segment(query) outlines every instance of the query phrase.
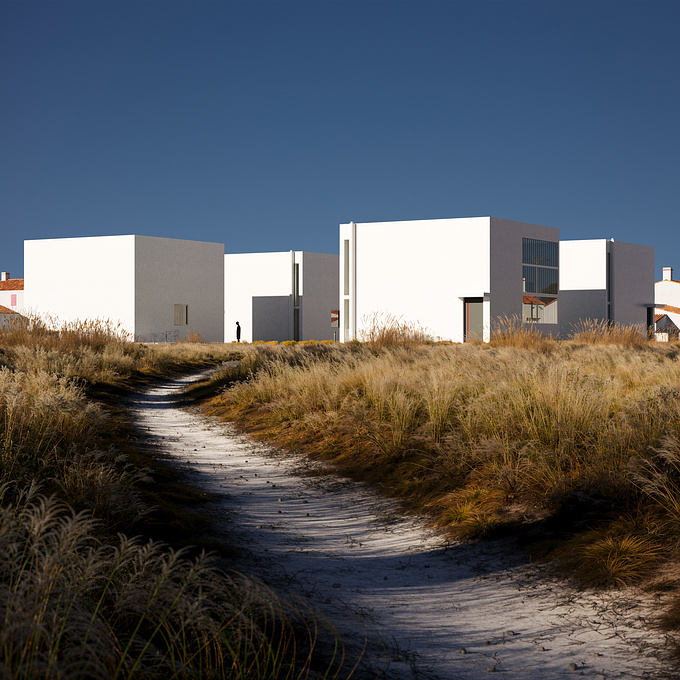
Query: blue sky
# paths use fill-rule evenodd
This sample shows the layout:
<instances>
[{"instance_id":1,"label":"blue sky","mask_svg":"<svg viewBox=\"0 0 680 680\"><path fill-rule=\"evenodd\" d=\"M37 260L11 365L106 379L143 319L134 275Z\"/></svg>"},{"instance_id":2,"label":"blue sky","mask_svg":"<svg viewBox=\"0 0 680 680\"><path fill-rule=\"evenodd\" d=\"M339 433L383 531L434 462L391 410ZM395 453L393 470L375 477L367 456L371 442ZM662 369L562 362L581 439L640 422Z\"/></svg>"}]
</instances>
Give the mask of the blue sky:
<instances>
[{"instance_id":1,"label":"blue sky","mask_svg":"<svg viewBox=\"0 0 680 680\"><path fill-rule=\"evenodd\" d=\"M0 269L23 275L23 239L135 233L226 243L226 252L293 250L338 252L338 223L486 215L558 227L562 238L612 238L656 247L656 266L680 266L680 40L680 2L659 0L408 1L390 0L225 1L181 0L0 0Z\"/></svg>"}]
</instances>

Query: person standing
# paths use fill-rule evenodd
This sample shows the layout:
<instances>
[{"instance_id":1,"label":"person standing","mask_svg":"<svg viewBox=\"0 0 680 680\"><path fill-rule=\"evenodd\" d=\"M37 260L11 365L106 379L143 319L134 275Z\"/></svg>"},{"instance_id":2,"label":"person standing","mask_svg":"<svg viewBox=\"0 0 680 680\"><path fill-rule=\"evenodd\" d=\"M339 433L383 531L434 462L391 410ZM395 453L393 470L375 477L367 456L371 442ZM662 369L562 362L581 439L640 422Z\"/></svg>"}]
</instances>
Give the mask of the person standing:
<instances>
[{"instance_id":1,"label":"person standing","mask_svg":"<svg viewBox=\"0 0 680 680\"><path fill-rule=\"evenodd\" d=\"M241 333L241 329L240 325L238 321L236 321L236 336L237 342L240 342Z\"/></svg>"}]
</instances>

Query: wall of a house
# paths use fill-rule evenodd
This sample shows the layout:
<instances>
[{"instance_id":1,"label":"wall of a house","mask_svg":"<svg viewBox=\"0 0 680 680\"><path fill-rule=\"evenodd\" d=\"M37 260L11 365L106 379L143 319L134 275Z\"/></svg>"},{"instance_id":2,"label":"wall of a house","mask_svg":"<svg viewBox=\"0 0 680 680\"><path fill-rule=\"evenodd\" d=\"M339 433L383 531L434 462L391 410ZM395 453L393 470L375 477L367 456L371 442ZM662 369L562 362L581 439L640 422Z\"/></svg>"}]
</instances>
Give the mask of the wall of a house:
<instances>
[{"instance_id":1,"label":"wall of a house","mask_svg":"<svg viewBox=\"0 0 680 680\"><path fill-rule=\"evenodd\" d=\"M24 242L24 303L27 310L42 316L54 317L63 322L93 319L108 319L133 336L135 332L135 236L105 236L98 237L28 240Z\"/></svg>"},{"instance_id":2,"label":"wall of a house","mask_svg":"<svg viewBox=\"0 0 680 680\"><path fill-rule=\"evenodd\" d=\"M224 255L225 327L225 342L236 341L236 320L241 324L241 341L273 340L284 341L293 339L293 268L295 255L293 251L267 253L231 254Z\"/></svg>"},{"instance_id":3,"label":"wall of a house","mask_svg":"<svg viewBox=\"0 0 680 680\"><path fill-rule=\"evenodd\" d=\"M522 237L556 241L560 238L558 229L487 217L340 225L340 330L343 341L361 336L376 315L391 315L405 322L419 325L442 339L460 342L464 340L464 298L483 298L484 338L488 339L490 325L493 318L507 316L520 318L522 311ZM350 242L350 267L344 267L345 240ZM346 277L349 282L349 315L344 296ZM554 325L540 325L550 333Z\"/></svg>"},{"instance_id":4,"label":"wall of a house","mask_svg":"<svg viewBox=\"0 0 680 680\"><path fill-rule=\"evenodd\" d=\"M224 244L144 236L135 236L135 242L135 325L137 338L144 341L186 340L189 333L198 333L204 342L224 342ZM187 305L188 324L175 325L175 304Z\"/></svg>"},{"instance_id":5,"label":"wall of a house","mask_svg":"<svg viewBox=\"0 0 680 680\"><path fill-rule=\"evenodd\" d=\"M654 249L650 247L604 239L561 241L560 246L560 284L561 316L560 330L563 337L568 336L580 322L589 320L606 321L623 325L646 325L648 320L648 308L654 301ZM608 257L610 270L608 275Z\"/></svg>"},{"instance_id":6,"label":"wall of a house","mask_svg":"<svg viewBox=\"0 0 680 680\"><path fill-rule=\"evenodd\" d=\"M338 285L338 275L339 259L337 254L310 253L305 251L296 253L296 258L301 258L301 340L328 340L339 339L339 328L331 327L331 310L339 310Z\"/></svg>"},{"instance_id":7,"label":"wall of a house","mask_svg":"<svg viewBox=\"0 0 680 680\"><path fill-rule=\"evenodd\" d=\"M612 270L611 274L612 288L611 294L613 309L613 321L618 324L625 325L641 325L646 328L648 321L648 309L654 305L655 252L653 247L615 241L611 241L609 245L611 254Z\"/></svg>"},{"instance_id":8,"label":"wall of a house","mask_svg":"<svg viewBox=\"0 0 680 680\"><path fill-rule=\"evenodd\" d=\"M490 217L490 294L491 292L488 315L485 319L485 340L488 339L490 329L498 319L522 319L523 276L523 239L526 238L559 243L559 229L550 227ZM539 323L535 327L544 333L556 335L558 331L558 324ZM558 321L561 314L561 298L558 294Z\"/></svg>"},{"instance_id":9,"label":"wall of a house","mask_svg":"<svg viewBox=\"0 0 680 680\"><path fill-rule=\"evenodd\" d=\"M196 331L206 341L223 341L223 245L163 238L126 235L25 241L25 304L27 309L65 321L93 319L106 319L121 326L130 336L143 341L185 340L189 331ZM174 326L174 304L187 304L189 308L189 325Z\"/></svg>"},{"instance_id":10,"label":"wall of a house","mask_svg":"<svg viewBox=\"0 0 680 680\"><path fill-rule=\"evenodd\" d=\"M24 290L0 290L0 305L4 306L18 313L24 313L25 309L24 298ZM11 303L15 300L15 304Z\"/></svg>"},{"instance_id":11,"label":"wall of a house","mask_svg":"<svg viewBox=\"0 0 680 680\"><path fill-rule=\"evenodd\" d=\"M439 338L458 341L463 339L463 297L483 297L489 290L489 218L468 218L351 224L340 225L340 331L342 340L360 338L374 321L380 325L389 315L404 323L416 325ZM349 316L346 312L344 291L346 271L350 281ZM347 270L344 262L345 240L350 240L350 265ZM347 331L346 316L350 319Z\"/></svg>"},{"instance_id":12,"label":"wall of a house","mask_svg":"<svg viewBox=\"0 0 680 680\"><path fill-rule=\"evenodd\" d=\"M680 281L669 279L665 279L654 284L654 295L655 299L656 313L667 315L666 325L670 321L672 332L678 332L674 329L680 328L680 312L665 309L666 304L675 309L680 310ZM657 326L657 330L664 331L663 323Z\"/></svg>"},{"instance_id":13,"label":"wall of a house","mask_svg":"<svg viewBox=\"0 0 680 680\"><path fill-rule=\"evenodd\" d=\"M560 313L560 337L567 337L574 331L580 322L589 320L602 321L608 320L607 291L607 256L609 241L605 239L594 239L592 240L569 240L560 242L560 291L559 295Z\"/></svg>"}]
</instances>

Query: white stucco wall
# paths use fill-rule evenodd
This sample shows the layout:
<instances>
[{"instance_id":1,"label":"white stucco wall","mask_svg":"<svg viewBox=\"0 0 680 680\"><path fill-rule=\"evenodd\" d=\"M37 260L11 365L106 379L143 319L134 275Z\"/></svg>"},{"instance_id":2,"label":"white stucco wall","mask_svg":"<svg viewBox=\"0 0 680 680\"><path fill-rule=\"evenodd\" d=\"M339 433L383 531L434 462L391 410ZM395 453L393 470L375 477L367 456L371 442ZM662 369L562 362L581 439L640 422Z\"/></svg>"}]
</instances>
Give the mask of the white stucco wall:
<instances>
[{"instance_id":1,"label":"white stucco wall","mask_svg":"<svg viewBox=\"0 0 680 680\"><path fill-rule=\"evenodd\" d=\"M415 324L443 339L459 339L463 332L463 297L483 297L490 287L489 257L490 237L489 218L470 218L348 224L340 225L340 298L344 297L344 240L350 239L351 261L350 317L349 336L345 333L345 304L340 305L340 329L343 341L360 336L375 315L391 315L406 323Z\"/></svg>"},{"instance_id":2,"label":"white stucco wall","mask_svg":"<svg viewBox=\"0 0 680 680\"><path fill-rule=\"evenodd\" d=\"M204 340L221 342L223 338L223 245L165 238L126 235L25 241L25 304L27 309L65 321L107 319L122 326L131 336L143 341L174 339L184 340L188 331L198 332ZM189 304L189 325L174 327L174 304Z\"/></svg>"},{"instance_id":3,"label":"white stucco wall","mask_svg":"<svg viewBox=\"0 0 680 680\"><path fill-rule=\"evenodd\" d=\"M607 284L606 273L606 266L607 240L602 239L594 240L572 240L560 241L560 290L604 290Z\"/></svg>"},{"instance_id":4,"label":"white stucco wall","mask_svg":"<svg viewBox=\"0 0 680 680\"><path fill-rule=\"evenodd\" d=\"M330 317L331 309L337 309L338 255L295 251L269 253L225 254L225 340L231 341L236 339L236 320L241 324L241 341L294 340L294 287L295 265L299 266L299 340L316 340L333 339Z\"/></svg>"},{"instance_id":5,"label":"white stucco wall","mask_svg":"<svg viewBox=\"0 0 680 680\"><path fill-rule=\"evenodd\" d=\"M680 281L670 280L663 280L655 283L654 286L655 304L659 307L663 305L670 305L674 307L680 308Z\"/></svg>"},{"instance_id":6,"label":"white stucco wall","mask_svg":"<svg viewBox=\"0 0 680 680\"><path fill-rule=\"evenodd\" d=\"M10 309L14 312L21 313L25 312L24 295L24 290L0 290L0 305L4 306ZM12 299L16 299L16 304L12 304Z\"/></svg>"},{"instance_id":7,"label":"white stucco wall","mask_svg":"<svg viewBox=\"0 0 680 680\"><path fill-rule=\"evenodd\" d=\"M146 341L162 341L166 339L186 340L188 333L198 333L205 342L223 342L224 316L224 244L145 236L135 236L135 329L138 339ZM188 325L175 325L174 304L188 305Z\"/></svg>"},{"instance_id":8,"label":"white stucco wall","mask_svg":"<svg viewBox=\"0 0 680 680\"><path fill-rule=\"evenodd\" d=\"M680 311L675 311L680 309L680 281L674 280L663 280L654 283L654 289L656 312L660 314L667 314L671 322L678 328L680 328ZM672 310L666 309L667 305L673 308Z\"/></svg>"},{"instance_id":9,"label":"white stucco wall","mask_svg":"<svg viewBox=\"0 0 680 680\"><path fill-rule=\"evenodd\" d=\"M265 253L229 254L224 256L225 324L225 342L236 340L236 321L239 321L242 331L240 340L250 342L257 340L293 340L293 275L294 251ZM253 308L256 313L256 322L254 325Z\"/></svg>"},{"instance_id":10,"label":"white stucco wall","mask_svg":"<svg viewBox=\"0 0 680 680\"><path fill-rule=\"evenodd\" d=\"M92 319L108 319L114 323L120 323L127 332L135 335L135 236L106 236L99 237L28 240L24 242L24 300L27 310L43 316L51 316L65 322Z\"/></svg>"}]
</instances>

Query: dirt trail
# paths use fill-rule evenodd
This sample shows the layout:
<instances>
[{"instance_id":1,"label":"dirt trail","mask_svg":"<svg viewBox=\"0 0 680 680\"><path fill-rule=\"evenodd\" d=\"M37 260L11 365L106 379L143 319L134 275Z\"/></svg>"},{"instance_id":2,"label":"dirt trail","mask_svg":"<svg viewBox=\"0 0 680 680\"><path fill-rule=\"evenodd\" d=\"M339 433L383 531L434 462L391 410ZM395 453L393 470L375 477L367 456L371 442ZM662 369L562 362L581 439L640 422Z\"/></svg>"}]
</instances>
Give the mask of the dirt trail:
<instances>
[{"instance_id":1,"label":"dirt trail","mask_svg":"<svg viewBox=\"0 0 680 680\"><path fill-rule=\"evenodd\" d=\"M204 417L196 409L180 409L172 398L192 377L166 383L135 398L131 407L144 436L178 461L197 485L220 496L213 509L217 526L223 526L230 539L247 548L250 571L276 587L300 593L325 614L342 633L350 649L363 644L365 630L370 641L362 664L389 679L473 680L500 671L507 680L558 679L580 675L598 678L676 678L680 676L666 659L670 641L648 623L659 606L655 598L632 589L611 593L580 593L551 578L544 566L532 564L507 541L471 545L452 543L426 527L419 519L400 516L395 505L360 485L337 477L304 476L305 461L237 434L229 425Z\"/></svg>"}]
</instances>

